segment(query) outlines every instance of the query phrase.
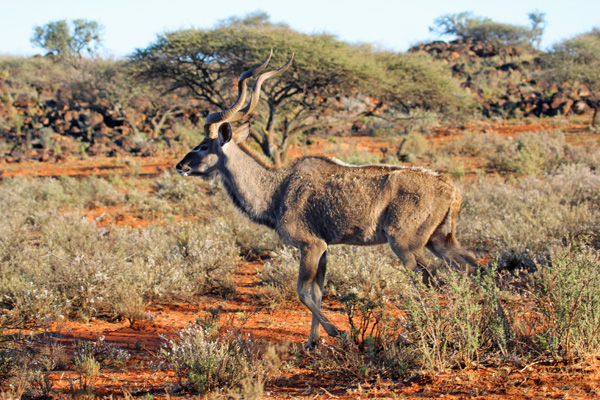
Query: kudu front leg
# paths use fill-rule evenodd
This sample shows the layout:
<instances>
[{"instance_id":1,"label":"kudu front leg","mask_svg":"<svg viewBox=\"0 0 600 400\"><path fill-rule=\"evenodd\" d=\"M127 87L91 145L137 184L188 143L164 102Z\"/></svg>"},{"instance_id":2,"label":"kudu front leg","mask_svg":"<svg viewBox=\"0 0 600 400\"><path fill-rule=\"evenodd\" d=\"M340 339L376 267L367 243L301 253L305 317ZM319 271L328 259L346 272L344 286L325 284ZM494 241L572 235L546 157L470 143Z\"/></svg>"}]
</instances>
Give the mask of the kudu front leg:
<instances>
[{"instance_id":1,"label":"kudu front leg","mask_svg":"<svg viewBox=\"0 0 600 400\"><path fill-rule=\"evenodd\" d=\"M300 266L297 289L300 301L312 312L312 318L311 331L306 348L312 348L316 343L320 337L319 330L319 325L323 326L328 335L335 337L339 336L340 332L325 316L322 312L320 308L326 269L326 252L327 246L323 241L315 244L305 246L301 248L301 255Z\"/></svg>"},{"instance_id":2,"label":"kudu front leg","mask_svg":"<svg viewBox=\"0 0 600 400\"><path fill-rule=\"evenodd\" d=\"M323 294L326 273L327 255L327 251L325 251L319 259L317 272L311 288L312 289L311 294L313 302L314 302L319 310L321 309L322 298ZM311 326L311 331L309 339L309 343L316 344L320 341L320 329L321 325L317 317L313 314Z\"/></svg>"}]
</instances>

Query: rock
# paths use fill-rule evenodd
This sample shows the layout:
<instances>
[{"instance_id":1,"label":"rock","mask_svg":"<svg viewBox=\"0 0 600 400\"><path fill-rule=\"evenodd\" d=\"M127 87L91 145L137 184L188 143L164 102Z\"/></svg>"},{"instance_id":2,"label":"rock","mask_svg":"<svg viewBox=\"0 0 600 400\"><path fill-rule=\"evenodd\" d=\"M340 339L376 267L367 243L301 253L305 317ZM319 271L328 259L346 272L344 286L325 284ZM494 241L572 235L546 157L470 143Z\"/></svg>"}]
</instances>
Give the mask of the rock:
<instances>
[{"instance_id":1,"label":"rock","mask_svg":"<svg viewBox=\"0 0 600 400\"><path fill-rule=\"evenodd\" d=\"M61 135L57 134L53 134L52 139L56 144L60 146L62 152L69 155L78 152L79 146L75 139L69 136Z\"/></svg>"},{"instance_id":2,"label":"rock","mask_svg":"<svg viewBox=\"0 0 600 400\"><path fill-rule=\"evenodd\" d=\"M590 108L586 103L585 101L579 100L573 104L572 109L575 114L580 115L584 114L590 110Z\"/></svg>"}]
</instances>

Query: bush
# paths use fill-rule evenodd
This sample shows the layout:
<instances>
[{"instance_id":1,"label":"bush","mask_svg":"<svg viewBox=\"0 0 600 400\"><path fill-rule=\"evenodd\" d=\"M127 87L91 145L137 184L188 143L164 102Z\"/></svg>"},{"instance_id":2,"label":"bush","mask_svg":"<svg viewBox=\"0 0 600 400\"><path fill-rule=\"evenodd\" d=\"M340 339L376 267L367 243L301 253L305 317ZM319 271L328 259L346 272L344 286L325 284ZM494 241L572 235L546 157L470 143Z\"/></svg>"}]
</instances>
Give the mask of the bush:
<instances>
[{"instance_id":1,"label":"bush","mask_svg":"<svg viewBox=\"0 0 600 400\"><path fill-rule=\"evenodd\" d=\"M513 141L505 147L498 149L495 155L491 156L487 167L502 173L512 173L520 175L539 175L545 172L550 172L559 165L564 157L565 147L564 135L561 133L552 133L542 132L540 133L525 133L520 135Z\"/></svg>"},{"instance_id":2,"label":"bush","mask_svg":"<svg viewBox=\"0 0 600 400\"><path fill-rule=\"evenodd\" d=\"M598 353L600 349L600 261L597 250L583 244L565 248L554 249L548 264L538 265L538 270L534 276L535 282L534 291L537 311L542 315L539 332L536 339L540 352L550 351L556 361L566 360L571 363L581 358Z\"/></svg>"},{"instance_id":3,"label":"bush","mask_svg":"<svg viewBox=\"0 0 600 400\"><path fill-rule=\"evenodd\" d=\"M181 384L186 388L201 393L205 393L218 390L224 390L233 393L241 393L246 398L260 398L267 378L282 365L282 349L278 349L273 346L268 346L266 352L261 352L261 345L249 337L231 332L224 336L201 324L196 323L190 325L179 332L177 339L165 340L161 349L161 355L165 362L172 366Z\"/></svg>"},{"instance_id":4,"label":"bush","mask_svg":"<svg viewBox=\"0 0 600 400\"><path fill-rule=\"evenodd\" d=\"M407 286L403 302L407 314L402 322L403 328L401 334L401 352L406 353L401 356L411 370L438 371L450 368L467 366L479 360L493 348L506 351L506 338L504 337L502 317L497 313L497 295L493 282L477 286L464 274L448 270L438 272L438 277L443 283L437 288L422 284L420 280L413 278L413 285Z\"/></svg>"}]
</instances>

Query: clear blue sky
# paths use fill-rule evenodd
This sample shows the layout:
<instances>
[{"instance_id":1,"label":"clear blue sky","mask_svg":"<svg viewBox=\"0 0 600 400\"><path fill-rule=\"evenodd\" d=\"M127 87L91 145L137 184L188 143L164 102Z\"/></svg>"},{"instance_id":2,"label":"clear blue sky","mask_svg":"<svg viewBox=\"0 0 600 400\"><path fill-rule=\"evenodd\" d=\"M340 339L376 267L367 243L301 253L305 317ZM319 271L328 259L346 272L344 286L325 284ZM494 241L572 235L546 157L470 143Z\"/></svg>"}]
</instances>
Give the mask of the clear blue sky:
<instances>
[{"instance_id":1,"label":"clear blue sky","mask_svg":"<svg viewBox=\"0 0 600 400\"><path fill-rule=\"evenodd\" d=\"M254 1L226 0L103 0L0 0L0 54L31 55L41 52L30 44L34 26L57 20L82 18L99 21L104 27L102 56L122 57L153 42L159 33L184 28L212 28L216 22L231 16L241 16L260 10L269 14L273 22L285 22L296 30L308 33L330 33L347 42L364 42L377 44L384 48L397 51L405 51L413 44L438 38L427 30L436 18L445 14L471 11L476 15L488 17L498 22L523 25L529 25L527 13L536 10L546 13L547 26L541 47L546 48L561 40L600 26L600 0L548 0L542 1L520 0L412 0L408 1L376 0L300 0L293 2L286 0L258 0Z\"/></svg>"}]
</instances>

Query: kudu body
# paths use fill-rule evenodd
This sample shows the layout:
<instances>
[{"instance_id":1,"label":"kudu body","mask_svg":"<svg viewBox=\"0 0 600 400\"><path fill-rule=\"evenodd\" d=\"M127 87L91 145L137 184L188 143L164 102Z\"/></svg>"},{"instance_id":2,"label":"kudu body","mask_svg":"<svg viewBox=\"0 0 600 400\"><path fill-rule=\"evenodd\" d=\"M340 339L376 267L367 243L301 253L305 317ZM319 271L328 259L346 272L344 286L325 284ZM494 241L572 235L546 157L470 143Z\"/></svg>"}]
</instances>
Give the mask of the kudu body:
<instances>
[{"instance_id":1,"label":"kudu body","mask_svg":"<svg viewBox=\"0 0 600 400\"><path fill-rule=\"evenodd\" d=\"M260 76L255 84L249 106L239 112L245 93L244 80L262 71L268 62L268 58L261 66L245 73L240 78L238 101L231 109L209 116L205 126L206 138L177 165L177 171L183 175L205 175L213 171L220 172L225 189L237 207L252 220L276 230L286 241L300 250L300 265L297 288L300 300L310 309L313 316L308 348L318 342L321 324L330 336L336 336L340 333L321 311L321 302L326 270L328 245L336 244L369 245L388 243L407 268L428 268L424 252L425 247L444 260L464 267L475 266L477 262L471 253L461 248L455 237L456 218L460 205L460 195L457 189L433 172L420 168L383 165L351 166L334 159L322 157L305 157L284 168L277 169L267 166L242 144L249 132L249 124L244 124L234 132L229 122L240 119L253 110L260 93L260 85L266 74L277 75L286 70L292 59L282 68Z\"/></svg>"}]
</instances>

